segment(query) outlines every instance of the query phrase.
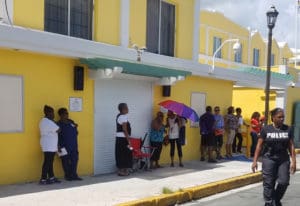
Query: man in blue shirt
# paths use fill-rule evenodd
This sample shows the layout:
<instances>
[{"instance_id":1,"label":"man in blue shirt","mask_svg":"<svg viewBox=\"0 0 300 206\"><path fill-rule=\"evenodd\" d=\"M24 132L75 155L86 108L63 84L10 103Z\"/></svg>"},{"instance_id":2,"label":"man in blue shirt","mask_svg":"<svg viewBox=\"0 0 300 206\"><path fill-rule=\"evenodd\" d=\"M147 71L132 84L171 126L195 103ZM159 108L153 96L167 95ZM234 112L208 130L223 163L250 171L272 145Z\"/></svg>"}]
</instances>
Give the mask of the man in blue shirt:
<instances>
[{"instance_id":1,"label":"man in blue shirt","mask_svg":"<svg viewBox=\"0 0 300 206\"><path fill-rule=\"evenodd\" d=\"M208 162L213 163L218 162L213 158L212 153L215 146L214 128L215 124L215 119L213 114L212 113L212 108L211 106L207 106L206 108L206 112L202 115L201 115L199 123L200 128L201 140L201 149L200 147L201 153L201 161L205 161L205 155L207 149L208 151Z\"/></svg>"},{"instance_id":2,"label":"man in blue shirt","mask_svg":"<svg viewBox=\"0 0 300 206\"><path fill-rule=\"evenodd\" d=\"M58 141L59 149L60 151L64 149L66 150L67 154L62 156L61 155L63 169L65 174L65 179L69 181L74 180L83 180L77 175L78 153L78 143L77 138L78 134L77 127L78 126L73 120L69 119L69 117L68 112L66 108L59 108L58 112L60 119L57 123L60 128L59 136Z\"/></svg>"}]
</instances>

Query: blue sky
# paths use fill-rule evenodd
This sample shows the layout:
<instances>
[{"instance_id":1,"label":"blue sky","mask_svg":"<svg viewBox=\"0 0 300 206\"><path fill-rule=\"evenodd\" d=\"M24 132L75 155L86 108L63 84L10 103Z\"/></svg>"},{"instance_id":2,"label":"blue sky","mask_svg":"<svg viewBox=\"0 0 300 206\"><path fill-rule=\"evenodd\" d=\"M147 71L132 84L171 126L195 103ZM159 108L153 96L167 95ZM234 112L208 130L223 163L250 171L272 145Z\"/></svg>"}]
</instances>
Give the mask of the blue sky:
<instances>
[{"instance_id":1,"label":"blue sky","mask_svg":"<svg viewBox=\"0 0 300 206\"><path fill-rule=\"evenodd\" d=\"M218 11L222 13L227 17L237 23L245 27L251 27L252 30L257 29L266 39L268 30L267 25L266 11L273 5L275 6L279 13L276 24L275 28L273 30L273 35L277 41L282 42L282 41L287 42L290 48L295 48L295 18L296 16L295 7L297 0L201 0L201 9L212 9ZM300 13L298 16L298 34L300 30ZM297 48L300 49L300 37L299 34Z\"/></svg>"}]
</instances>

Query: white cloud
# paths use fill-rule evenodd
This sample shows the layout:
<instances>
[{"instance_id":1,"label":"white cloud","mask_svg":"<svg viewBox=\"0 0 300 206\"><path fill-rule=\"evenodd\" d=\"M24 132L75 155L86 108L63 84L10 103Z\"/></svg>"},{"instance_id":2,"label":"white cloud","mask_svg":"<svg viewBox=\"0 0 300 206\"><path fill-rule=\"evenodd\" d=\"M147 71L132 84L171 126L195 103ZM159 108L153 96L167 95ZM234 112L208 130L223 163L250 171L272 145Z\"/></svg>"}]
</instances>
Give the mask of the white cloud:
<instances>
[{"instance_id":1,"label":"white cloud","mask_svg":"<svg viewBox=\"0 0 300 206\"><path fill-rule=\"evenodd\" d=\"M263 37L266 37L268 32L267 23L266 13L270 6L274 5L279 12L275 28L273 30L273 35L279 42L284 41L288 43L290 47L294 47L295 37L295 10L296 0L201 0L201 9L212 9L220 12L233 21L245 27L251 27L252 29L256 29L261 33ZM298 39L298 44L297 48L300 48L300 36ZM298 19L298 28L300 32L300 19Z\"/></svg>"}]
</instances>

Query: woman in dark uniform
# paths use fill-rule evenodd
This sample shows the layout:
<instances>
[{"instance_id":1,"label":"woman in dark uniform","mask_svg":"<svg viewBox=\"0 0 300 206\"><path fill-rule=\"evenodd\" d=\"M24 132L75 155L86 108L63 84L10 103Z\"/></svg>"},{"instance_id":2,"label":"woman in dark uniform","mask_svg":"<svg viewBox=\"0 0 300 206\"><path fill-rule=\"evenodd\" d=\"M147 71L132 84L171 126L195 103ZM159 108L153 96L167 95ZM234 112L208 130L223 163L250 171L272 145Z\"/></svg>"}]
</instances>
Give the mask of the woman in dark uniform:
<instances>
[{"instance_id":1,"label":"woman in dark uniform","mask_svg":"<svg viewBox=\"0 0 300 206\"><path fill-rule=\"evenodd\" d=\"M128 107L126 103L120 103L118 106L119 114L117 115L116 122L116 133L117 131L116 138L115 151L116 165L119 170L118 171L118 175L121 176L127 176L129 175L128 168L132 168L132 151L130 143L129 138L131 134L131 130L130 123L129 123L127 115L128 111Z\"/></svg>"},{"instance_id":2,"label":"woman in dark uniform","mask_svg":"<svg viewBox=\"0 0 300 206\"><path fill-rule=\"evenodd\" d=\"M254 173L257 169L257 160L262 150L262 162L263 184L264 189L263 193L265 201L265 206L281 206L281 200L289 184L290 173L295 173L296 169L296 161L295 152L292 133L291 132L291 128L283 123L284 121L284 112L281 108L276 108L271 111L271 116L272 124L266 126L261 130L258 141L253 161L252 168Z\"/></svg>"}]
</instances>

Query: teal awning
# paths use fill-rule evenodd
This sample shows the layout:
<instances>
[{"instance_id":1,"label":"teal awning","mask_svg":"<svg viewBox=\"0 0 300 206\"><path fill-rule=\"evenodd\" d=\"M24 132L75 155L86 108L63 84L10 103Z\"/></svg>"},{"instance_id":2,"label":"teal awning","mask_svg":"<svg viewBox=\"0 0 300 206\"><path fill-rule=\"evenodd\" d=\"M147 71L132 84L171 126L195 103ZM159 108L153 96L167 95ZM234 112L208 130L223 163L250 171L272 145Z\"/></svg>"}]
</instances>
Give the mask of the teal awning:
<instances>
[{"instance_id":1,"label":"teal awning","mask_svg":"<svg viewBox=\"0 0 300 206\"><path fill-rule=\"evenodd\" d=\"M239 68L236 70L240 70L239 71L247 73L252 74L259 76L266 76L266 70L261 69L253 67L247 67L243 68ZM284 74L276 72L272 72L271 70L271 78L279 79L287 81L293 81L293 76L289 74Z\"/></svg>"},{"instance_id":2,"label":"teal awning","mask_svg":"<svg viewBox=\"0 0 300 206\"><path fill-rule=\"evenodd\" d=\"M80 63L85 64L90 68L88 69L95 69L93 70L100 69L119 67L122 67L123 69L122 73L144 76L161 78L162 77L169 77L174 76L172 77L183 76L187 76L193 74L190 72L166 67L158 65L151 65L136 61L129 61L116 59L98 58L84 58L80 59Z\"/></svg>"}]
</instances>

